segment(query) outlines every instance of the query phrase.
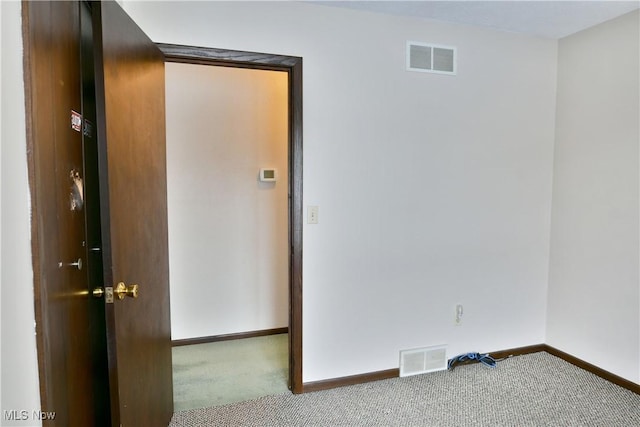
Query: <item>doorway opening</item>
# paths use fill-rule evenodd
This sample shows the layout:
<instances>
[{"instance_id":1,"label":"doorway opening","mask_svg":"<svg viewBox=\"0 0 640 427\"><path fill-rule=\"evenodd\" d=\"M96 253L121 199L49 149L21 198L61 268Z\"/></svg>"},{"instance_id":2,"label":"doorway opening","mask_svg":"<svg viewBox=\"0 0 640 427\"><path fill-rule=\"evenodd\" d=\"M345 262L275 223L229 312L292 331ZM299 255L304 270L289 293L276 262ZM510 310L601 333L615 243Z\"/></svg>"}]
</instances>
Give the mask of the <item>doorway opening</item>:
<instances>
[{"instance_id":1,"label":"doorway opening","mask_svg":"<svg viewBox=\"0 0 640 427\"><path fill-rule=\"evenodd\" d=\"M172 339L173 345L174 406L176 410L215 406L288 392L288 263L288 76L286 72L195 64L165 63L165 89L167 162L167 190Z\"/></svg>"},{"instance_id":2,"label":"doorway opening","mask_svg":"<svg viewBox=\"0 0 640 427\"><path fill-rule=\"evenodd\" d=\"M280 173L276 185L286 188L285 199L288 223L285 228L286 244L284 257L288 258L288 305L287 328L274 328L288 331L288 386L293 393L302 393L302 260L302 58L286 56L224 50L219 49L161 44L157 44L165 56L165 63L193 64L253 70L262 70L280 72L284 74L287 93L287 122L285 131L287 143L286 152L286 173ZM261 183L264 188L273 188L273 182L268 182L270 170L274 165L265 165L267 181ZM255 171L257 180L259 171Z\"/></svg>"}]
</instances>

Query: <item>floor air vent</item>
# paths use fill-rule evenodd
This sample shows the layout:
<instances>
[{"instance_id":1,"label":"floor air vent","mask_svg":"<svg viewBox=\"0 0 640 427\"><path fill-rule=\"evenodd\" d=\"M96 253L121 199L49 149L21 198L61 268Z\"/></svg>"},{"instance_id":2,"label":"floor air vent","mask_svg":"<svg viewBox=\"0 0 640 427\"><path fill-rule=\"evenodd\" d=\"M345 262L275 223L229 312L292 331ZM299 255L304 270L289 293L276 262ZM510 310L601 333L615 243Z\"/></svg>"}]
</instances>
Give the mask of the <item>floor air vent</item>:
<instances>
[{"instance_id":1,"label":"floor air vent","mask_svg":"<svg viewBox=\"0 0 640 427\"><path fill-rule=\"evenodd\" d=\"M456 75L456 49L452 47L441 46L409 41L407 43L407 70L414 71L436 73Z\"/></svg>"},{"instance_id":2,"label":"floor air vent","mask_svg":"<svg viewBox=\"0 0 640 427\"><path fill-rule=\"evenodd\" d=\"M400 353L400 377L408 376L443 370L447 370L446 346L436 346L409 350L402 350Z\"/></svg>"}]
</instances>

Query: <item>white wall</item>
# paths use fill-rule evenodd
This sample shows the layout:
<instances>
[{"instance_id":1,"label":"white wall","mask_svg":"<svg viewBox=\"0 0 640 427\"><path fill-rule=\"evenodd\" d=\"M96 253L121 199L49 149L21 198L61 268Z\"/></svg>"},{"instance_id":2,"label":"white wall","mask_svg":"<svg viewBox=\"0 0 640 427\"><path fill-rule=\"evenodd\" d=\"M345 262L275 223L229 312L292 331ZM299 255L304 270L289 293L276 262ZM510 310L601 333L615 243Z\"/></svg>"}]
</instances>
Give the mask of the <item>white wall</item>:
<instances>
[{"instance_id":1,"label":"white wall","mask_svg":"<svg viewBox=\"0 0 640 427\"><path fill-rule=\"evenodd\" d=\"M547 340L549 344L629 380L640 383L640 349L639 156L640 126L639 12L632 13L568 37L559 41L557 112Z\"/></svg>"},{"instance_id":2,"label":"white wall","mask_svg":"<svg viewBox=\"0 0 640 427\"><path fill-rule=\"evenodd\" d=\"M450 356L467 351L489 351L544 342L547 289L557 42L458 25L422 21L294 2L125 2L126 9L153 41L292 55L304 57L304 205L320 205L320 224L304 227L303 318L303 381L312 381L398 367L398 350L447 343ZM405 43L408 39L458 47L458 76L452 76L405 72ZM453 327L454 307L458 302L465 305L464 326Z\"/></svg>"},{"instance_id":3,"label":"white wall","mask_svg":"<svg viewBox=\"0 0 640 427\"><path fill-rule=\"evenodd\" d=\"M1 419L0 424L4 426L18 425L33 426L42 424L31 417L33 410L40 409L34 318L33 273L31 263L30 232L30 206L26 154L24 95L22 56L21 7L19 2L0 2L1 20L1 50L2 54L1 75L1 193L1 266L0 279L1 301L1 392L0 417L4 417L4 410L26 410L29 414L29 420L14 422Z\"/></svg>"},{"instance_id":4,"label":"white wall","mask_svg":"<svg viewBox=\"0 0 640 427\"><path fill-rule=\"evenodd\" d=\"M172 339L182 339L286 327L288 322L288 75L283 72L169 63L166 67L167 151L169 236L171 295ZM259 182L258 171L265 167L277 169L279 179L275 182Z\"/></svg>"}]
</instances>

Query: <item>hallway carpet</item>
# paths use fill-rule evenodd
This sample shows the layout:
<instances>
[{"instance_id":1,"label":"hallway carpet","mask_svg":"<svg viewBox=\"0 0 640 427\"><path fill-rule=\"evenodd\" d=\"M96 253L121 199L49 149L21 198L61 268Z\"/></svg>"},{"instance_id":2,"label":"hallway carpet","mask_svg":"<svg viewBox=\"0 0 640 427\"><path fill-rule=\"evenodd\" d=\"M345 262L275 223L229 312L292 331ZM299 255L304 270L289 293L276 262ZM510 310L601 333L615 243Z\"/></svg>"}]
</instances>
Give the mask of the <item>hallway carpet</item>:
<instances>
[{"instance_id":1,"label":"hallway carpet","mask_svg":"<svg viewBox=\"0 0 640 427\"><path fill-rule=\"evenodd\" d=\"M216 406L253 399L264 396L289 393L287 386L288 366L288 346L287 333L269 336L174 347L173 355L174 405L175 411Z\"/></svg>"}]
</instances>

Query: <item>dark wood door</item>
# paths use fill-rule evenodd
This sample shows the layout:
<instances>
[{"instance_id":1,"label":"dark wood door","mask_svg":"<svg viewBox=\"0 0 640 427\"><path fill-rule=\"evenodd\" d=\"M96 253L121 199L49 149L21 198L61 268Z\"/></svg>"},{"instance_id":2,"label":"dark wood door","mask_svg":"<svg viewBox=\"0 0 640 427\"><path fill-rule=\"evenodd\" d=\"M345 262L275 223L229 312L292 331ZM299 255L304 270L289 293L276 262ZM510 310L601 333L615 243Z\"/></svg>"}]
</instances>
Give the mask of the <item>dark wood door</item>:
<instances>
[{"instance_id":1,"label":"dark wood door","mask_svg":"<svg viewBox=\"0 0 640 427\"><path fill-rule=\"evenodd\" d=\"M149 427L167 425L173 412L172 374L170 328L167 220L164 67L164 56L151 40L141 31L116 2L94 3L94 40L96 64L97 125L99 142L100 200L105 287L116 287L121 281L131 290L131 285L139 285L137 298L132 295L120 299L116 296L113 303L106 301L107 337L111 393L112 424L116 426Z\"/></svg>"},{"instance_id":2,"label":"dark wood door","mask_svg":"<svg viewBox=\"0 0 640 427\"><path fill-rule=\"evenodd\" d=\"M104 425L110 418L106 351L104 347L104 303L90 295L94 284L89 278L92 265L88 265L88 240L84 223L88 213L86 199L80 198L80 182L87 182L84 164L85 148L95 145L94 138L84 134L80 120L87 100L82 81L85 70L81 65L90 60L84 53L85 40L80 36L82 24L86 22L86 11L79 2L23 2L25 37L25 66L30 179L32 208L32 233L36 322L42 411L55 413L55 419L42 421L44 425L74 426Z\"/></svg>"},{"instance_id":3,"label":"dark wood door","mask_svg":"<svg viewBox=\"0 0 640 427\"><path fill-rule=\"evenodd\" d=\"M172 414L172 393L167 244L164 118L164 57L114 2L67 2L23 2L28 150L33 221L32 232L36 320L42 411L55 413L55 420L44 420L44 425L75 426L166 426ZM140 297L109 303L93 296L95 288L110 287L117 281L140 284Z\"/></svg>"}]
</instances>

